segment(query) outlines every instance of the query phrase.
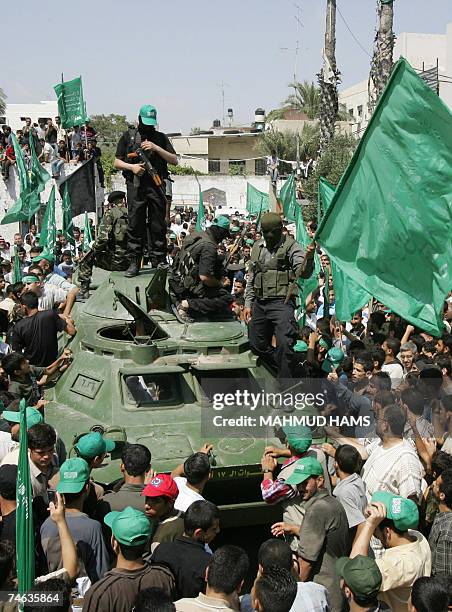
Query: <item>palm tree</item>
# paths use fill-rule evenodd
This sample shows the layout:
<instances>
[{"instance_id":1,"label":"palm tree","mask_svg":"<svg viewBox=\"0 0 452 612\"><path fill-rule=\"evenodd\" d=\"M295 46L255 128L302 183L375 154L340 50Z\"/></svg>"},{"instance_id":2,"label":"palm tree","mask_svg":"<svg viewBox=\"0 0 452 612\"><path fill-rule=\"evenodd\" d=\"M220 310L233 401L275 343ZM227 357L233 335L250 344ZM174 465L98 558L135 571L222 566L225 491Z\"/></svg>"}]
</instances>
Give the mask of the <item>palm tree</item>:
<instances>
[{"instance_id":1,"label":"palm tree","mask_svg":"<svg viewBox=\"0 0 452 612\"><path fill-rule=\"evenodd\" d=\"M385 87L393 68L393 52L395 40L395 36L393 30L393 21L394 15L393 0L377 0L377 5L379 17L379 26L375 42L369 78L369 110L372 112L382 92Z\"/></svg>"},{"instance_id":2,"label":"palm tree","mask_svg":"<svg viewBox=\"0 0 452 612\"><path fill-rule=\"evenodd\" d=\"M2 115L5 113L6 109L6 95L3 90L3 89L0 88L0 114Z\"/></svg>"},{"instance_id":3,"label":"palm tree","mask_svg":"<svg viewBox=\"0 0 452 612\"><path fill-rule=\"evenodd\" d=\"M294 88L294 93L290 94L283 103L286 110L292 109L306 114L311 119L317 118L319 114L320 102L320 95L319 88L313 83L306 80L301 83L296 81L288 86Z\"/></svg>"}]
</instances>

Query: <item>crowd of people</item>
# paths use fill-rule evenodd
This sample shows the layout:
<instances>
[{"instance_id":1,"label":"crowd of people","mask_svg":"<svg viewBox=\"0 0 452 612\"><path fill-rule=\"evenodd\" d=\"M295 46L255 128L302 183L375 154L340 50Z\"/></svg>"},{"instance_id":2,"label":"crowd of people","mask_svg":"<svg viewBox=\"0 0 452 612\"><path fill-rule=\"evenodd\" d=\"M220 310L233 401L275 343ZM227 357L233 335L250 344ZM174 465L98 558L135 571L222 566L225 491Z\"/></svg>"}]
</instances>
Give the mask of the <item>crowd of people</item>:
<instances>
[{"instance_id":1,"label":"crowd of people","mask_svg":"<svg viewBox=\"0 0 452 612\"><path fill-rule=\"evenodd\" d=\"M30 134L32 136L34 147L40 162L50 164L52 178L59 179L65 163L78 164L93 158L98 170L100 185L104 188L104 174L101 160L102 152L97 143L97 133L88 120L83 126L75 126L68 130L64 129L61 124L61 120L58 115L54 121L50 119L39 119L37 123L32 123L30 118L25 118L23 128L15 131L17 142L21 148L26 166L31 168ZM10 126L4 124L0 133L0 160L3 180L8 183L11 167L15 165L16 159L12 139L12 131Z\"/></svg>"},{"instance_id":2,"label":"crowd of people","mask_svg":"<svg viewBox=\"0 0 452 612\"><path fill-rule=\"evenodd\" d=\"M71 604L85 611L128 612L216 610L294 612L444 612L452 606L452 292L445 298L442 331L436 336L412 325L374 298L347 321L338 319L330 259L315 242L303 247L295 241L296 228L275 212L257 216L204 204L205 215L186 207L170 208L167 164L178 160L167 137L156 130L157 110L146 104L139 111L138 129L130 128L118 143L114 167L124 172L128 192L112 191L90 253L83 254L81 232L75 228L73 244L60 232L55 246L42 249L34 226L25 236L14 235L22 279L13 278L11 246L0 237L1 281L0 323L2 332L0 394L3 407L0 425L0 592L15 588L16 573L16 492L21 400L25 400L35 536L35 593L59 593L58 610L67 611ZM127 278L138 276L147 257L152 268L166 268L173 313L184 325L198 320L235 319L248 333L250 347L285 389L318 390L325 401L317 406L316 416L326 418L323 425L284 424L273 433L279 442L262 448L259 502L270 505L279 519L269 524L258 548L256 567L249 554L256 541L215 545L222 527L220 510L209 498L212 444L207 443L169 473L154 472L151 447L128 442L119 447L106 435L94 431L78 437L70 457L58 432L45 419L44 386L71 366L71 350L58 351L58 334L77 334L71 313L76 299L88 299L93 266L123 272ZM122 456L114 482L98 483L96 470L113 450ZM59 143L58 130L51 121L44 128L44 145L53 148ZM296 281L313 279L315 288L296 303ZM313 240L317 222L306 223L306 234ZM147 172L143 161L147 150L155 172ZM80 288L71 281L77 265ZM25 610L41 610L43 606L27 604ZM96 147L91 133L88 145Z\"/></svg>"}]
</instances>

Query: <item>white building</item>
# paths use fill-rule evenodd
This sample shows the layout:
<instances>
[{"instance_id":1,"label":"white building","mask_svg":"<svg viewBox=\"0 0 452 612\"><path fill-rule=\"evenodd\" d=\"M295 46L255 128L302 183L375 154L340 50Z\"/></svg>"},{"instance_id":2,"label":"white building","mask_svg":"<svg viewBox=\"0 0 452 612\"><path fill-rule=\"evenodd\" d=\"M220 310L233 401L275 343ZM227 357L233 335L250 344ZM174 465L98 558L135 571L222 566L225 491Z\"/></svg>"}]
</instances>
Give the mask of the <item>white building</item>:
<instances>
[{"instance_id":1,"label":"white building","mask_svg":"<svg viewBox=\"0 0 452 612\"><path fill-rule=\"evenodd\" d=\"M33 104L6 104L6 112L4 116L0 116L0 125L5 124L9 125L13 131L15 131L22 128L26 118L30 117L33 123L37 123L39 119L46 119L50 118L53 120L58 114L57 100L53 101L43 101Z\"/></svg>"},{"instance_id":2,"label":"white building","mask_svg":"<svg viewBox=\"0 0 452 612\"><path fill-rule=\"evenodd\" d=\"M446 34L401 33L397 37L394 50L394 62L402 56L418 71L424 71L438 67L439 81L439 94L445 103L452 107L452 22L447 27ZM353 133L361 132L367 125L369 119L368 100L368 81L364 80L339 92L339 102L345 105L349 113L352 124ZM446 83L442 75L450 76L451 83Z\"/></svg>"}]
</instances>

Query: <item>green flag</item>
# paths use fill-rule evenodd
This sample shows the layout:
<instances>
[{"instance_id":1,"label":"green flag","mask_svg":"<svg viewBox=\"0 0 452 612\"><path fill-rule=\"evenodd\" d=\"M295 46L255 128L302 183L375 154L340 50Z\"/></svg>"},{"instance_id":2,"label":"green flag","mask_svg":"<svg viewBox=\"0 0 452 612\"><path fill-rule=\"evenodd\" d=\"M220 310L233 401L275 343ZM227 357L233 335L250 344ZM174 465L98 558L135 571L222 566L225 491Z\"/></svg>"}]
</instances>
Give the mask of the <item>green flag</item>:
<instances>
[{"instance_id":1,"label":"green flag","mask_svg":"<svg viewBox=\"0 0 452 612\"><path fill-rule=\"evenodd\" d=\"M257 215L259 220L262 213L269 210L269 195L257 189L247 181L247 197L246 208L249 215Z\"/></svg>"},{"instance_id":2,"label":"green flag","mask_svg":"<svg viewBox=\"0 0 452 612\"><path fill-rule=\"evenodd\" d=\"M14 284L21 281L22 280L22 276L20 264L20 261L17 250L17 247L14 247L13 267L12 274L12 283Z\"/></svg>"},{"instance_id":3,"label":"green flag","mask_svg":"<svg viewBox=\"0 0 452 612\"><path fill-rule=\"evenodd\" d=\"M58 110L61 120L62 128L67 129L82 125L88 118L86 112L86 108L83 97L82 80L80 76L74 79L53 86L57 96Z\"/></svg>"},{"instance_id":4,"label":"green flag","mask_svg":"<svg viewBox=\"0 0 452 612\"><path fill-rule=\"evenodd\" d=\"M200 185L199 186L199 205L197 219L195 229L197 231L203 231L205 228L205 211L203 203L203 197Z\"/></svg>"},{"instance_id":5,"label":"green flag","mask_svg":"<svg viewBox=\"0 0 452 612\"><path fill-rule=\"evenodd\" d=\"M31 161L30 184L30 189L38 194L42 192L45 188L46 183L51 179L50 175L45 169L39 161L36 153L34 141L31 131L30 130L29 139L29 143L31 154L32 163ZM40 199L39 204L40 206Z\"/></svg>"},{"instance_id":6,"label":"green flag","mask_svg":"<svg viewBox=\"0 0 452 612\"><path fill-rule=\"evenodd\" d=\"M72 215L71 202L68 190L67 183L64 189L62 201L62 232L63 234L71 245L75 246L75 240L73 234L73 226Z\"/></svg>"},{"instance_id":7,"label":"green flag","mask_svg":"<svg viewBox=\"0 0 452 612\"><path fill-rule=\"evenodd\" d=\"M23 221L29 221L34 214L39 210L41 203L39 193L43 190L44 186L38 190L37 185L32 183L31 177L26 168L22 150L13 132L11 135L19 180L20 188L20 193L19 197L3 218L0 224L5 224Z\"/></svg>"},{"instance_id":8,"label":"green flag","mask_svg":"<svg viewBox=\"0 0 452 612\"><path fill-rule=\"evenodd\" d=\"M91 227L89 222L89 218L87 212L85 212L84 223L84 235L83 239L82 248L83 252L86 252L90 250L93 240L91 231Z\"/></svg>"},{"instance_id":9,"label":"green flag","mask_svg":"<svg viewBox=\"0 0 452 612\"><path fill-rule=\"evenodd\" d=\"M35 546L32 507L32 490L28 452L28 443L25 399L21 399L20 404L20 417L19 450L18 466L16 490L16 500L17 504L16 515L16 555L18 588L19 594L23 594L33 587L35 562L34 551Z\"/></svg>"},{"instance_id":10,"label":"green flag","mask_svg":"<svg viewBox=\"0 0 452 612\"><path fill-rule=\"evenodd\" d=\"M392 310L414 325L436 336L442 332L442 310L445 297L452 286L452 146L452 113L402 57L397 63L369 123L317 232L316 238L330 257L344 273Z\"/></svg>"},{"instance_id":11,"label":"green flag","mask_svg":"<svg viewBox=\"0 0 452 612\"><path fill-rule=\"evenodd\" d=\"M46 208L42 224L39 241L39 246L44 247L49 252L53 253L57 238L57 232L55 214L55 185L53 185Z\"/></svg>"},{"instance_id":12,"label":"green flag","mask_svg":"<svg viewBox=\"0 0 452 612\"><path fill-rule=\"evenodd\" d=\"M297 217L297 213L300 208L297 202L296 195L295 179L294 174L291 174L280 189L279 198L283 209L284 217L291 222L296 222Z\"/></svg>"},{"instance_id":13,"label":"green flag","mask_svg":"<svg viewBox=\"0 0 452 612\"><path fill-rule=\"evenodd\" d=\"M314 271L310 278L306 279L298 279L298 286L300 291L299 295L300 303L304 308L305 301L309 294L317 288L318 284L318 275L321 269L319 257L317 253L314 256ZM304 223L301 209L299 206L297 210L296 227L296 235L295 233L296 240L305 250L312 241L309 237Z\"/></svg>"},{"instance_id":14,"label":"green flag","mask_svg":"<svg viewBox=\"0 0 452 612\"><path fill-rule=\"evenodd\" d=\"M331 258L331 265L335 298L335 313L338 320L343 321L350 321L354 313L362 308L372 297L367 291L342 272L338 265ZM318 188L319 197L323 204L324 211L328 210L335 192L334 186L321 176Z\"/></svg>"}]
</instances>

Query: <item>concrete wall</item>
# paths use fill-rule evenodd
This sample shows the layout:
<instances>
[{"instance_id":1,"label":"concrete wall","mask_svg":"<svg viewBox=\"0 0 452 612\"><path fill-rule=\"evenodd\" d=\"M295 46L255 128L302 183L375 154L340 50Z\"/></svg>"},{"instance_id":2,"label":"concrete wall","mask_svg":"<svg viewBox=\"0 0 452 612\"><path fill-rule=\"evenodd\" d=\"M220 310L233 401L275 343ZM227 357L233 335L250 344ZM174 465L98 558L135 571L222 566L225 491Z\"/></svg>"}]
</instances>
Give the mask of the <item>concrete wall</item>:
<instances>
[{"instance_id":1,"label":"concrete wall","mask_svg":"<svg viewBox=\"0 0 452 612\"><path fill-rule=\"evenodd\" d=\"M170 139L178 155L186 154L185 155L203 156L206 159L199 159L181 158L179 162L181 166L188 166L204 174L208 174L208 163L209 141L208 137L203 137L199 136L195 137L191 136L178 136Z\"/></svg>"},{"instance_id":2,"label":"concrete wall","mask_svg":"<svg viewBox=\"0 0 452 612\"><path fill-rule=\"evenodd\" d=\"M214 188L225 192L227 206L236 209L246 209L246 202L247 182L249 182L255 187L261 191L269 194L269 178L266 176L253 176L247 178L243 176L230 176L213 175L209 176L199 176L199 181L202 191ZM173 193L173 202L174 206L192 206L197 209L199 201L199 193L198 184L194 176L174 176ZM116 175L111 188L125 190L125 182L121 175Z\"/></svg>"},{"instance_id":3,"label":"concrete wall","mask_svg":"<svg viewBox=\"0 0 452 612\"><path fill-rule=\"evenodd\" d=\"M16 200L20 192L19 183L16 168L11 167L8 183L0 179L0 220ZM48 200L52 186L56 184L56 217L57 229L61 227L62 219L61 198L59 194L58 187L59 183L67 176L71 174L76 170L77 166L72 164L65 164L61 179L57 181L50 179L47 183L45 189L41 194L41 201L44 205ZM19 223L12 223L5 225L0 225L0 235L12 244L14 234L20 231ZM102 207L104 200L104 191L99 185L96 171L96 194L98 207ZM84 219L84 215L78 215L73 221L75 226L79 226L83 227ZM50 164L43 164L50 175ZM89 216L95 220L95 213L89 213Z\"/></svg>"},{"instance_id":4,"label":"concrete wall","mask_svg":"<svg viewBox=\"0 0 452 612\"><path fill-rule=\"evenodd\" d=\"M14 132L24 126L24 122L20 119L23 117L29 117L32 119L32 123L37 123L39 118L50 118L54 119L58 114L58 107L56 101L44 101L34 104L6 104L6 124L10 126Z\"/></svg>"}]
</instances>

